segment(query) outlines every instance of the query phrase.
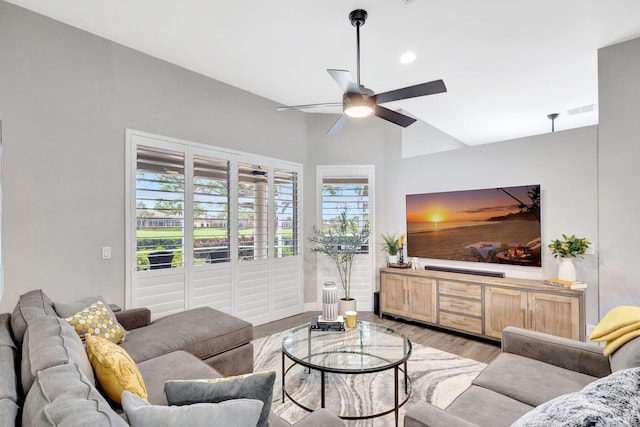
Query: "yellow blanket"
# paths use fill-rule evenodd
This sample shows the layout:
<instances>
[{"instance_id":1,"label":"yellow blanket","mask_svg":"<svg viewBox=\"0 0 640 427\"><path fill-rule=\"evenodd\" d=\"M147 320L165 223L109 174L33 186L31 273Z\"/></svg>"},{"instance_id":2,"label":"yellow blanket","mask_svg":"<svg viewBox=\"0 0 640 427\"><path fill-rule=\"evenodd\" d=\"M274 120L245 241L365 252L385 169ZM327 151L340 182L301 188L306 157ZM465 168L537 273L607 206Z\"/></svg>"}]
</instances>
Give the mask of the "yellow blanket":
<instances>
[{"instance_id":1,"label":"yellow blanket","mask_svg":"<svg viewBox=\"0 0 640 427\"><path fill-rule=\"evenodd\" d=\"M628 306L619 306L609 311L598 324L590 336L591 341L607 341L603 353L606 357L614 352L624 344L640 335L640 307Z\"/></svg>"},{"instance_id":2,"label":"yellow blanket","mask_svg":"<svg viewBox=\"0 0 640 427\"><path fill-rule=\"evenodd\" d=\"M589 337L593 341L606 341L609 339L614 338L639 327L640 327L640 307L628 306L618 306L609 311L598 324ZM617 334L617 331L625 327L625 331ZM632 326L634 325L639 325L634 328Z\"/></svg>"}]
</instances>

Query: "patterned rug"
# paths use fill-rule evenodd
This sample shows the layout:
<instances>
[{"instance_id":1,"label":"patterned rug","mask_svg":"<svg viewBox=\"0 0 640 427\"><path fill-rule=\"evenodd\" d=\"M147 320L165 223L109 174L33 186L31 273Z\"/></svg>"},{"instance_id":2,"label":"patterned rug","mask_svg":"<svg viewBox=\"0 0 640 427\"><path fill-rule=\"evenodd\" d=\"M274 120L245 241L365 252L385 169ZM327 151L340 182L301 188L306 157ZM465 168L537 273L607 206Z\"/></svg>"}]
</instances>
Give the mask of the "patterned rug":
<instances>
[{"instance_id":1,"label":"patterned rug","mask_svg":"<svg viewBox=\"0 0 640 427\"><path fill-rule=\"evenodd\" d=\"M408 363L409 377L412 383L410 396L405 406L400 409L400 425L403 425L404 408L418 401L427 401L443 409L469 386L471 382L486 365L482 363L418 344L413 343L412 353ZM393 383L393 369L379 373L362 375L348 375L326 374L326 408L342 415L357 415L383 412L393 407L394 390ZM255 371L271 370L276 372L277 378L274 387L272 410L293 424L309 413L295 405L287 396L283 404L281 387L282 363L281 349L283 332L266 337L254 340L255 364ZM299 365L292 368L287 374L287 391L305 406L314 408L319 407L320 395L320 374L316 371L309 372ZM371 420L347 421L349 427L374 427L393 426L395 418L393 413ZM401 372L400 401L404 400L403 377ZM291 361L286 358L286 366L290 367Z\"/></svg>"}]
</instances>

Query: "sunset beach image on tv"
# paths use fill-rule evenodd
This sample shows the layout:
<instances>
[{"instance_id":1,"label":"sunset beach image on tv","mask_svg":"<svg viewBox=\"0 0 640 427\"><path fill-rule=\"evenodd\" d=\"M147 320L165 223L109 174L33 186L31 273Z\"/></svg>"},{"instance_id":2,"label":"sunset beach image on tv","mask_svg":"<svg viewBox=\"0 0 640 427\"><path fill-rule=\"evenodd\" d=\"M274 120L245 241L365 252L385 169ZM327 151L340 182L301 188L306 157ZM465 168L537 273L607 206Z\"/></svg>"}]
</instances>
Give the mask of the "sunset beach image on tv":
<instances>
[{"instance_id":1,"label":"sunset beach image on tv","mask_svg":"<svg viewBox=\"0 0 640 427\"><path fill-rule=\"evenodd\" d=\"M541 267L540 185L524 186L406 195L407 238L406 243L407 256L414 257L517 265L535 267Z\"/></svg>"}]
</instances>

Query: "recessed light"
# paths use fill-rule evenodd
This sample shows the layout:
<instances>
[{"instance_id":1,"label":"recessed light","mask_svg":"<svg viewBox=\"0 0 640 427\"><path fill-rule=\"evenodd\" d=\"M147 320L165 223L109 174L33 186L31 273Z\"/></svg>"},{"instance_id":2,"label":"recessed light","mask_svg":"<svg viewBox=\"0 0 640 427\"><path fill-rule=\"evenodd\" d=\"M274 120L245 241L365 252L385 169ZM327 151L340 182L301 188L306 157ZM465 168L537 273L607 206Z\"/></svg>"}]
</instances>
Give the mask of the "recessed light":
<instances>
[{"instance_id":1,"label":"recessed light","mask_svg":"<svg viewBox=\"0 0 640 427\"><path fill-rule=\"evenodd\" d=\"M400 60L402 63L407 64L411 63L416 59L416 55L414 52L408 51L401 55Z\"/></svg>"}]
</instances>

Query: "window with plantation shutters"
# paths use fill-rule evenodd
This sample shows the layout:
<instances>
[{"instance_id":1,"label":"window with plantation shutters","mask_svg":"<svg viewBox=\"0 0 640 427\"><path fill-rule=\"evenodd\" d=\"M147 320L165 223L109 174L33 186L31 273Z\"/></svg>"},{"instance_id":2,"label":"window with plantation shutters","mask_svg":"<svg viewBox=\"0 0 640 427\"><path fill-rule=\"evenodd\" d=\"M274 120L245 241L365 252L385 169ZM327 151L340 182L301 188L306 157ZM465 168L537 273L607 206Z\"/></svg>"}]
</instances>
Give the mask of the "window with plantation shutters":
<instances>
[{"instance_id":1,"label":"window with plantation shutters","mask_svg":"<svg viewBox=\"0 0 640 427\"><path fill-rule=\"evenodd\" d=\"M274 195L273 199L275 215L274 257L279 258L298 255L299 247L298 236L299 238L298 221L298 176L297 172L290 171L276 168L274 171Z\"/></svg>"},{"instance_id":2,"label":"window with plantation shutters","mask_svg":"<svg viewBox=\"0 0 640 427\"><path fill-rule=\"evenodd\" d=\"M303 260L299 232L302 227L300 212L302 165L290 162L127 129L126 171L126 265L125 308L148 307L153 319L189 309L207 306L239 317L257 325L301 313L303 308Z\"/></svg>"},{"instance_id":3,"label":"window with plantation shutters","mask_svg":"<svg viewBox=\"0 0 640 427\"><path fill-rule=\"evenodd\" d=\"M369 189L368 178L360 178L356 177L342 178L325 177L322 181L322 228L325 229L335 228L335 224L342 212L346 212L349 219L355 218L361 231L364 227L369 227ZM368 242L363 242L357 253L364 254L369 253L369 247Z\"/></svg>"},{"instance_id":4,"label":"window with plantation shutters","mask_svg":"<svg viewBox=\"0 0 640 427\"><path fill-rule=\"evenodd\" d=\"M229 180L229 161L216 159L201 155L193 155L193 253L194 265L200 265L230 261Z\"/></svg>"},{"instance_id":5,"label":"window with plantation shutters","mask_svg":"<svg viewBox=\"0 0 640 427\"><path fill-rule=\"evenodd\" d=\"M169 268L183 267L184 225L184 216L185 197L184 154L172 151L140 146L137 150L136 189L136 257L138 270L151 270Z\"/></svg>"},{"instance_id":6,"label":"window with plantation shutters","mask_svg":"<svg viewBox=\"0 0 640 427\"><path fill-rule=\"evenodd\" d=\"M338 218L345 213L347 218L358 224L360 234L364 228L368 229L368 238L361 241L351 267L349 296L357 301L357 311L364 311L373 310L373 295L376 281L375 274L374 250L376 233L375 229L374 195L375 167L371 165L318 165L316 169L317 200L316 223L323 231L327 232L336 228ZM323 283L329 281L335 281L338 285L338 294L340 298L345 297L347 292L342 287L343 281L333 261L320 253L317 257L317 283ZM321 286L318 286L317 300L322 301Z\"/></svg>"}]
</instances>

